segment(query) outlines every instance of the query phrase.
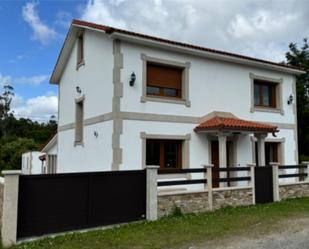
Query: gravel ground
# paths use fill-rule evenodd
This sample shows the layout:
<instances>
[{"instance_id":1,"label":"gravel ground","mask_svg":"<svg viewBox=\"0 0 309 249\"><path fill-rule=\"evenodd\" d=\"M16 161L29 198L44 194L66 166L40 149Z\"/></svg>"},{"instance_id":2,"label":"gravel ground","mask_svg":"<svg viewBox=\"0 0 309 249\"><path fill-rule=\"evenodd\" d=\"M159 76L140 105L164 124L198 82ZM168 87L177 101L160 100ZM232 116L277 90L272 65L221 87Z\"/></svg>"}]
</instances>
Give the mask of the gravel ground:
<instances>
[{"instance_id":1,"label":"gravel ground","mask_svg":"<svg viewBox=\"0 0 309 249\"><path fill-rule=\"evenodd\" d=\"M276 227L276 231L266 234L255 234L254 231L247 231L249 232L240 236L226 238L222 240L218 241L212 241L207 243L202 246L196 247L189 247L189 249L309 249L309 217L303 217L305 218L290 219L279 223Z\"/></svg>"}]
</instances>

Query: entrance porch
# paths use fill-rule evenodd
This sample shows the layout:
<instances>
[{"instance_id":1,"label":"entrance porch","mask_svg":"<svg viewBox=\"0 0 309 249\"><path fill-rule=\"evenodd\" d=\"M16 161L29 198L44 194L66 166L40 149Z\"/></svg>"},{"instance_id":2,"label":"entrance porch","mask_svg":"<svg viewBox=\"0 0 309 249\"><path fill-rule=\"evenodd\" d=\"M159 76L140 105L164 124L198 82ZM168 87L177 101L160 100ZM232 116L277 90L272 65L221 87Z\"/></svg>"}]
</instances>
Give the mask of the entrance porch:
<instances>
[{"instance_id":1,"label":"entrance porch","mask_svg":"<svg viewBox=\"0 0 309 249\"><path fill-rule=\"evenodd\" d=\"M270 159L276 159L274 156L270 157L270 150L267 146L265 151L265 140L269 132L275 136L275 133L278 132L277 127L272 125L239 119L231 113L219 112L213 112L207 116L205 120L194 129L199 134L206 134L209 143L209 163L213 164L213 187L226 187L233 186L233 183L228 182L219 184L218 179L221 178L237 177L239 173L226 171L227 172L219 172L218 168L224 168L242 166L246 166L243 164L252 164L256 162L258 166L266 166L266 160L268 164ZM239 145L246 141L252 141L257 141L251 146ZM247 153L252 156L246 156ZM256 159L254 160L252 154ZM245 163L244 160L248 160Z\"/></svg>"}]
</instances>

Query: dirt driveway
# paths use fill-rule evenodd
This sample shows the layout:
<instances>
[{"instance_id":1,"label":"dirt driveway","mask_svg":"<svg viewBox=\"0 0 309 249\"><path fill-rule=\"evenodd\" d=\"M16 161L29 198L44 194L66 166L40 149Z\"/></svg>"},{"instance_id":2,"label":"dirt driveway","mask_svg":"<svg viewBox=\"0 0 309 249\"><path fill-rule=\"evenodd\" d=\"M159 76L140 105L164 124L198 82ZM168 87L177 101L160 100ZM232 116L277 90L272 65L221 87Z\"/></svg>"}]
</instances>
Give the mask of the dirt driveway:
<instances>
[{"instance_id":1,"label":"dirt driveway","mask_svg":"<svg viewBox=\"0 0 309 249\"><path fill-rule=\"evenodd\" d=\"M254 233L253 229L244 234L237 236L233 237L229 237L219 241L213 241L206 243L201 246L195 247L189 247L189 249L309 249L309 217L299 217L292 219L287 219L277 224L272 232Z\"/></svg>"}]
</instances>

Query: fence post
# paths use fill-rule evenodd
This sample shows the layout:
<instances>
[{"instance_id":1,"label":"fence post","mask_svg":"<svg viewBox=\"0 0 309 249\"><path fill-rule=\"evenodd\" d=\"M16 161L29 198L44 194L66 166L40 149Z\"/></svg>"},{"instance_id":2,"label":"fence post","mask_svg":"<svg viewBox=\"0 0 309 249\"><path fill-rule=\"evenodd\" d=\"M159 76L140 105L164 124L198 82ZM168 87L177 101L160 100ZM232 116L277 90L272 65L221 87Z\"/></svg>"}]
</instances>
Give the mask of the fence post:
<instances>
[{"instance_id":1,"label":"fence post","mask_svg":"<svg viewBox=\"0 0 309 249\"><path fill-rule=\"evenodd\" d=\"M18 202L19 180L19 176L22 172L19 170L9 170L7 171L1 171L5 178L4 185L3 206L2 223L2 227L1 231L2 235L2 242L3 246L8 247L16 244L17 240L17 226L18 206Z\"/></svg>"},{"instance_id":2,"label":"fence post","mask_svg":"<svg viewBox=\"0 0 309 249\"><path fill-rule=\"evenodd\" d=\"M212 172L213 164L209 164L207 165L203 165L203 166L206 170L204 177L205 177L207 181L205 189L206 188L208 191L208 198L209 210L212 211L213 209L213 201L212 184Z\"/></svg>"},{"instance_id":3,"label":"fence post","mask_svg":"<svg viewBox=\"0 0 309 249\"><path fill-rule=\"evenodd\" d=\"M271 168L272 166L273 180L273 197L274 201L280 201L279 190L279 165L281 165L277 162L270 162Z\"/></svg>"},{"instance_id":4,"label":"fence post","mask_svg":"<svg viewBox=\"0 0 309 249\"><path fill-rule=\"evenodd\" d=\"M159 166L148 165L150 166L146 166L146 219L149 220L157 220L157 172L159 168Z\"/></svg>"},{"instance_id":5,"label":"fence post","mask_svg":"<svg viewBox=\"0 0 309 249\"><path fill-rule=\"evenodd\" d=\"M300 164L308 166L307 167L306 172L307 174L306 181L309 182L309 161L304 161Z\"/></svg>"},{"instance_id":6,"label":"fence post","mask_svg":"<svg viewBox=\"0 0 309 249\"><path fill-rule=\"evenodd\" d=\"M250 167L250 176L251 180L250 182L252 189L252 204L254 205L256 204L255 191L255 168L256 164L254 163L246 165L249 167Z\"/></svg>"}]
</instances>

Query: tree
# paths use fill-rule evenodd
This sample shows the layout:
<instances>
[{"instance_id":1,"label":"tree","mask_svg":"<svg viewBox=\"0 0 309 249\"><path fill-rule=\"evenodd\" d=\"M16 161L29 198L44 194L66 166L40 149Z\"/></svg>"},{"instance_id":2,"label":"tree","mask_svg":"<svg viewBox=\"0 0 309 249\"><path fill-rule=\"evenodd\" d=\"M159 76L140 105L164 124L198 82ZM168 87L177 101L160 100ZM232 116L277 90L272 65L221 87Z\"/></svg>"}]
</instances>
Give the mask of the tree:
<instances>
[{"instance_id":1,"label":"tree","mask_svg":"<svg viewBox=\"0 0 309 249\"><path fill-rule=\"evenodd\" d=\"M12 170L21 169L21 162L22 158L21 157L23 153L30 151L37 150L39 149L39 145L33 139L25 138L12 138L8 140L1 140L0 145L1 152L0 155L0 160L1 170Z\"/></svg>"},{"instance_id":2,"label":"tree","mask_svg":"<svg viewBox=\"0 0 309 249\"><path fill-rule=\"evenodd\" d=\"M11 105L12 97L14 96L13 87L9 85L4 85L4 91L0 97L0 137L5 136L6 134L6 129L7 127L6 120L9 116L10 109Z\"/></svg>"},{"instance_id":3,"label":"tree","mask_svg":"<svg viewBox=\"0 0 309 249\"><path fill-rule=\"evenodd\" d=\"M13 87L6 85L4 87L4 91L0 96L0 172L4 169L21 169L21 160L22 154L28 151L39 150L42 144L44 144L49 137L57 130L57 124L55 116L51 116L49 121L46 123L41 123L25 118L16 119L13 112L11 112L11 105L12 97L14 96Z\"/></svg>"},{"instance_id":4,"label":"tree","mask_svg":"<svg viewBox=\"0 0 309 249\"><path fill-rule=\"evenodd\" d=\"M298 133L299 149L299 153L302 157L309 156L309 71L307 73L297 76L296 91L297 89L297 111L298 119L297 117L298 125ZM289 46L290 51L286 53L287 64L296 67L305 69L309 69L309 46L308 39L305 38L303 41L303 46L299 49L296 43L291 43Z\"/></svg>"},{"instance_id":5,"label":"tree","mask_svg":"<svg viewBox=\"0 0 309 249\"><path fill-rule=\"evenodd\" d=\"M4 91L2 95L0 95L0 119L4 119L4 118L8 117L10 109L12 98L14 95L14 91L13 93L14 88L13 87L9 85L6 85L2 88L4 88Z\"/></svg>"}]
</instances>

